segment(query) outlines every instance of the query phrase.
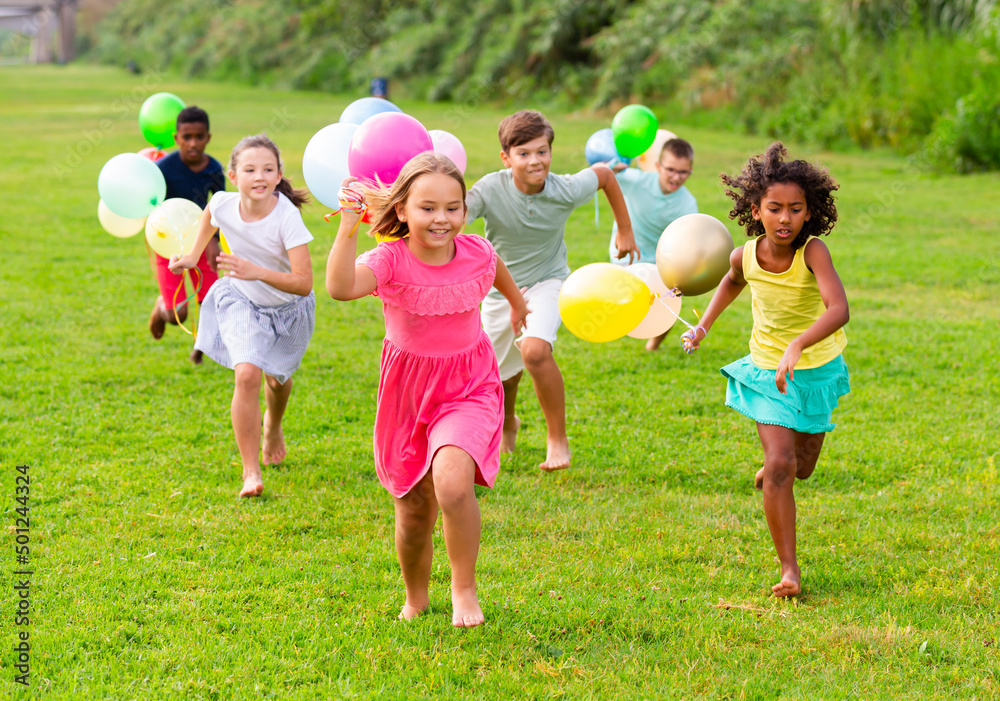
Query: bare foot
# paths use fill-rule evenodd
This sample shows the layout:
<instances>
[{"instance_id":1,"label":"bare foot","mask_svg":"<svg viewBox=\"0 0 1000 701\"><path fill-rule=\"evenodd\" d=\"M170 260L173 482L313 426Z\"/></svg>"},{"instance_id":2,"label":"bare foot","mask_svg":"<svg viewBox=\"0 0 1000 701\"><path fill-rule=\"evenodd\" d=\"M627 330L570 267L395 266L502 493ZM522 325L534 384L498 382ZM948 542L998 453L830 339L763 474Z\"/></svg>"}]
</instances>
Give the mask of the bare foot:
<instances>
[{"instance_id":1,"label":"bare foot","mask_svg":"<svg viewBox=\"0 0 1000 701\"><path fill-rule=\"evenodd\" d=\"M255 474L253 474L244 478L244 482L241 490L238 495L245 498L259 496L263 490L262 476L259 471Z\"/></svg>"},{"instance_id":2,"label":"bare foot","mask_svg":"<svg viewBox=\"0 0 1000 701\"><path fill-rule=\"evenodd\" d=\"M277 427L269 427L268 412L265 411L263 426L262 456L264 465L279 464L283 461L287 454L287 452L280 423Z\"/></svg>"},{"instance_id":3,"label":"bare foot","mask_svg":"<svg viewBox=\"0 0 1000 701\"><path fill-rule=\"evenodd\" d=\"M474 627L485 623L485 617L479 604L475 588L464 590L453 590L452 594L453 612L452 622L455 627Z\"/></svg>"},{"instance_id":4,"label":"bare foot","mask_svg":"<svg viewBox=\"0 0 1000 701\"><path fill-rule=\"evenodd\" d=\"M515 452L516 439L521 423L520 419L515 414L513 421L514 425L513 429L507 429L505 425L502 434L500 446L500 454L511 453Z\"/></svg>"},{"instance_id":5,"label":"bare foot","mask_svg":"<svg viewBox=\"0 0 1000 701\"><path fill-rule=\"evenodd\" d=\"M203 351L195 349L192 352L189 357L191 362L196 365L202 364L203 360Z\"/></svg>"},{"instance_id":6,"label":"bare foot","mask_svg":"<svg viewBox=\"0 0 1000 701\"><path fill-rule=\"evenodd\" d=\"M411 620L421 615L427 611L427 607L419 608L405 603L397 618L398 620L407 621Z\"/></svg>"},{"instance_id":7,"label":"bare foot","mask_svg":"<svg viewBox=\"0 0 1000 701\"><path fill-rule=\"evenodd\" d=\"M550 439L547 443L547 453L546 460L538 466L544 471L555 471L568 468L570 466L571 452L568 445L568 440L555 441Z\"/></svg>"},{"instance_id":8,"label":"bare foot","mask_svg":"<svg viewBox=\"0 0 1000 701\"><path fill-rule=\"evenodd\" d=\"M763 466L756 474L754 483L756 490L762 490L763 486L764 472Z\"/></svg>"},{"instance_id":9,"label":"bare foot","mask_svg":"<svg viewBox=\"0 0 1000 701\"><path fill-rule=\"evenodd\" d=\"M789 567L782 566L782 578L780 582L772 587L773 594L778 597L790 597L799 594L801 590L801 575L799 567L796 564Z\"/></svg>"},{"instance_id":10,"label":"bare foot","mask_svg":"<svg viewBox=\"0 0 1000 701\"><path fill-rule=\"evenodd\" d=\"M163 302L162 296L158 296L155 302L149 318L149 329L153 338L157 340L161 339L165 332L166 316L166 311Z\"/></svg>"}]
</instances>

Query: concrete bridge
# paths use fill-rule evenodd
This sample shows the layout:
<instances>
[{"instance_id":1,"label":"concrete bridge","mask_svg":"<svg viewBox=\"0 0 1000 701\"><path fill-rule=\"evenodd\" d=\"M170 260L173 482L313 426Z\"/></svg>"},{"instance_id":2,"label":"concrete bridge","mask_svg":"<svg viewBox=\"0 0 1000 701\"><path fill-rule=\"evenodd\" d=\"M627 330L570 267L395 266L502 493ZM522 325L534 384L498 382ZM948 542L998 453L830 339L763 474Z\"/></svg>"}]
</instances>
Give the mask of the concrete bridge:
<instances>
[{"instance_id":1,"label":"concrete bridge","mask_svg":"<svg viewBox=\"0 0 1000 701\"><path fill-rule=\"evenodd\" d=\"M16 32L31 37L33 44L30 60L34 63L50 63L56 60L62 63L72 60L75 55L76 17L78 0L0 0L0 29Z\"/></svg>"}]
</instances>

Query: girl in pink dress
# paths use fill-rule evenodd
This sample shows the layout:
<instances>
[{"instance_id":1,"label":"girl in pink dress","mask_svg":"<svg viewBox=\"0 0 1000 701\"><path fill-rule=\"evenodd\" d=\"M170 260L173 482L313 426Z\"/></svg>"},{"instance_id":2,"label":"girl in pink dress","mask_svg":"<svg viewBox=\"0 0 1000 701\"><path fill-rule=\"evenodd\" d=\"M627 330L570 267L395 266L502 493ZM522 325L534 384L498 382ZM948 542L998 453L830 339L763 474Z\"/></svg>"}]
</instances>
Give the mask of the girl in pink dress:
<instances>
[{"instance_id":1,"label":"girl in pink dress","mask_svg":"<svg viewBox=\"0 0 1000 701\"><path fill-rule=\"evenodd\" d=\"M388 239L356 259L356 242L352 235L362 212L343 211L337 236L326 266L326 288L334 300L354 300L373 293L382 299L386 330L383 347L374 434L374 457L378 478L395 499L395 542L406 589L406 600L399 617L405 621L423 613L429 605L429 581L432 562L432 535L440 505L447 551L452 570L453 625L475 626L485 622L476 594L475 567L479 549L481 522L473 484L493 486L499 467L499 449L503 418L503 397L495 353L480 323L479 305L493 285L511 302L511 323L516 335L524 325L527 309L523 296L489 242L479 236L461 235L466 213L466 188L461 173L449 159L427 151L411 159L389 190L365 190L366 206L372 206L372 233Z\"/></svg>"}]
</instances>

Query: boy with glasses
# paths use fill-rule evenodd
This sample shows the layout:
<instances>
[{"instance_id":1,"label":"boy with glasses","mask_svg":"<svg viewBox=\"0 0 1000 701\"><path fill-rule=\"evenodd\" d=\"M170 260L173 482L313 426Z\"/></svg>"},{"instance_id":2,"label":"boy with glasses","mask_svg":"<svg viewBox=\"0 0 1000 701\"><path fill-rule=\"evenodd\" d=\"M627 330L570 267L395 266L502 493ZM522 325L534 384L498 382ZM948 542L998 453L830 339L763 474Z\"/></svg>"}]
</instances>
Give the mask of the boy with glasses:
<instances>
[{"instance_id":1,"label":"boy with glasses","mask_svg":"<svg viewBox=\"0 0 1000 701\"><path fill-rule=\"evenodd\" d=\"M627 168L623 163L614 167L619 185L624 196L634 231L635 241L640 253L640 261L655 264L657 244L664 229L677 218L698 211L696 199L684 185L692 171L694 153L690 143L682 139L675 138L664 142L655 172ZM628 265L628 258L623 258L616 247L617 222L613 228L609 251L612 263ZM667 333L647 340L646 351L657 351Z\"/></svg>"}]
</instances>

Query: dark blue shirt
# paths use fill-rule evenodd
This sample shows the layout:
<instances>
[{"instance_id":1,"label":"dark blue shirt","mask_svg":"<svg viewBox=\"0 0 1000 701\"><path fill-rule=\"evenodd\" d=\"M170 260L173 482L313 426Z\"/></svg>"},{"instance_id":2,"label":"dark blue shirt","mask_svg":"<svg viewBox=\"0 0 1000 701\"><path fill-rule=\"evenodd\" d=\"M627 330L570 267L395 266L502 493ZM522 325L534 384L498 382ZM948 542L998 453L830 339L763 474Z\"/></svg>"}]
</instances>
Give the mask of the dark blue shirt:
<instances>
[{"instance_id":1,"label":"dark blue shirt","mask_svg":"<svg viewBox=\"0 0 1000 701\"><path fill-rule=\"evenodd\" d=\"M193 201L204 209L211 195L218 191L225 191L225 176L222 165L215 159L209 156L209 164L200 172L194 172L181 160L179 152L175 151L155 162L165 177L166 185L166 198L181 198Z\"/></svg>"}]
</instances>

